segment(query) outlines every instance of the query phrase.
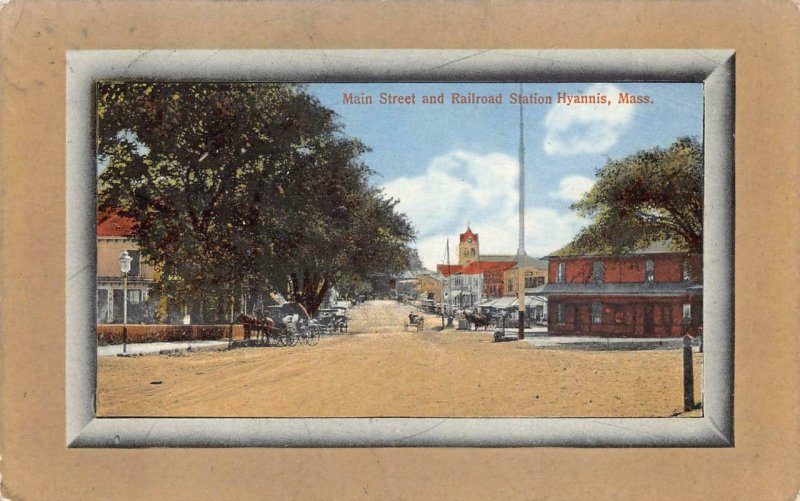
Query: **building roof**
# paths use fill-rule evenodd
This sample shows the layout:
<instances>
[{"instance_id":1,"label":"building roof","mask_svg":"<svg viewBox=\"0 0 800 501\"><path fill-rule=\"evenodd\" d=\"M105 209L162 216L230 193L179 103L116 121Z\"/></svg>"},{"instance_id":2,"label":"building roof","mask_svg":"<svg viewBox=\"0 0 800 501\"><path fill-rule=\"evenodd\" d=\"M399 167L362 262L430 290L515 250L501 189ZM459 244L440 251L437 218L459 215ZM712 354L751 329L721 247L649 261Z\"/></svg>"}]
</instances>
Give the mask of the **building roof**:
<instances>
[{"instance_id":1,"label":"building roof","mask_svg":"<svg viewBox=\"0 0 800 501\"><path fill-rule=\"evenodd\" d=\"M690 282L671 282L667 283L651 282L637 282L633 283L548 283L536 294L547 295L599 295L622 296L680 296L691 293L697 293L696 283Z\"/></svg>"},{"instance_id":2,"label":"building roof","mask_svg":"<svg viewBox=\"0 0 800 501\"><path fill-rule=\"evenodd\" d=\"M134 228L136 224L136 220L132 218L119 215L118 211L106 211L102 212L98 212L97 221L97 237L134 237Z\"/></svg>"},{"instance_id":3,"label":"building roof","mask_svg":"<svg viewBox=\"0 0 800 501\"><path fill-rule=\"evenodd\" d=\"M487 271L498 270L503 271L511 268L515 266L515 263L502 261L482 261L473 262L465 266L461 271L462 274L467 275L481 274Z\"/></svg>"},{"instance_id":4,"label":"building roof","mask_svg":"<svg viewBox=\"0 0 800 501\"><path fill-rule=\"evenodd\" d=\"M424 278L429 278L434 280L441 281L444 277L441 273L437 272L425 272L427 273L422 273L418 275L417 274L417 279Z\"/></svg>"},{"instance_id":5,"label":"building roof","mask_svg":"<svg viewBox=\"0 0 800 501\"><path fill-rule=\"evenodd\" d=\"M650 254L684 254L689 252L688 249L681 247L670 240L665 240L652 243L640 249L635 249L625 253L615 253L604 250L596 251L581 251L575 248L571 243L548 255L544 259L572 257L584 257L588 256L597 257L613 257L630 256Z\"/></svg>"},{"instance_id":6,"label":"building roof","mask_svg":"<svg viewBox=\"0 0 800 501\"><path fill-rule=\"evenodd\" d=\"M515 266L518 262L518 255L514 254L506 255L486 255L482 254L478 257L480 261L504 262L512 262ZM525 255L523 262L523 267L532 267L544 269L547 269L547 262L541 259Z\"/></svg>"},{"instance_id":7,"label":"building roof","mask_svg":"<svg viewBox=\"0 0 800 501\"><path fill-rule=\"evenodd\" d=\"M479 256L479 260L484 261L495 261L512 262L517 263L518 257L516 254L512 255L488 255L482 254Z\"/></svg>"},{"instance_id":8,"label":"building roof","mask_svg":"<svg viewBox=\"0 0 800 501\"><path fill-rule=\"evenodd\" d=\"M459 265L437 264L437 272L446 277L452 274L458 273L462 271L463 266Z\"/></svg>"},{"instance_id":9,"label":"building roof","mask_svg":"<svg viewBox=\"0 0 800 501\"><path fill-rule=\"evenodd\" d=\"M523 263L523 267L530 267L542 269L546 270L548 268L548 264L545 260L525 255Z\"/></svg>"},{"instance_id":10,"label":"building roof","mask_svg":"<svg viewBox=\"0 0 800 501\"><path fill-rule=\"evenodd\" d=\"M468 238L472 238L474 243L478 241L478 234L474 233L468 225L467 231L461 234L460 235L460 241L461 243L465 242Z\"/></svg>"}]
</instances>

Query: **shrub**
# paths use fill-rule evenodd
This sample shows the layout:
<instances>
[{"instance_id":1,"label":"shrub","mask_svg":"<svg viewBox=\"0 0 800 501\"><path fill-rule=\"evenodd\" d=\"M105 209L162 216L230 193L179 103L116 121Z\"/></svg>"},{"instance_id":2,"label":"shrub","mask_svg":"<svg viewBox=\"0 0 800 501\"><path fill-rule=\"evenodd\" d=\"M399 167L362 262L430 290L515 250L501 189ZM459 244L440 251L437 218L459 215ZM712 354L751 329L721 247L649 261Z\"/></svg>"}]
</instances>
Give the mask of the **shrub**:
<instances>
[{"instance_id":1,"label":"shrub","mask_svg":"<svg viewBox=\"0 0 800 501\"><path fill-rule=\"evenodd\" d=\"M227 339L231 333L231 327L227 325L167 325L163 324L151 325L127 325L127 343L134 343L212 340L218 340ZM124 326L117 324L99 324L96 328L97 345L102 346L112 344L122 344L124 337ZM243 339L243 325L233 325L233 339Z\"/></svg>"}]
</instances>

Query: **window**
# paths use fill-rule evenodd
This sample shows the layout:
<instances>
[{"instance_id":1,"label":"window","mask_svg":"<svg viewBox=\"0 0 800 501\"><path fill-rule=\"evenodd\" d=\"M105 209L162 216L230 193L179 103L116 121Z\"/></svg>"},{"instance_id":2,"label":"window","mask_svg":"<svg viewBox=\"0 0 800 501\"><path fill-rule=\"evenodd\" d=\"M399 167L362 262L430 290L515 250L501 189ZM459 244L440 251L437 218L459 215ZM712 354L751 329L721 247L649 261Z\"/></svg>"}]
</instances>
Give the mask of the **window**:
<instances>
[{"instance_id":1,"label":"window","mask_svg":"<svg viewBox=\"0 0 800 501\"><path fill-rule=\"evenodd\" d=\"M137 289L130 289L132 290L128 290L128 300L129 304L139 304L141 301L141 290Z\"/></svg>"},{"instance_id":2,"label":"window","mask_svg":"<svg viewBox=\"0 0 800 501\"><path fill-rule=\"evenodd\" d=\"M558 324L565 324L566 310L565 304L563 303L557 303L556 306L556 320Z\"/></svg>"},{"instance_id":3,"label":"window","mask_svg":"<svg viewBox=\"0 0 800 501\"><path fill-rule=\"evenodd\" d=\"M597 261L593 263L592 270L592 278L595 283L602 283L604 280L604 265L601 261Z\"/></svg>"},{"instance_id":4,"label":"window","mask_svg":"<svg viewBox=\"0 0 800 501\"><path fill-rule=\"evenodd\" d=\"M682 324L687 324L691 323L691 304L683 304L682 309Z\"/></svg>"},{"instance_id":5,"label":"window","mask_svg":"<svg viewBox=\"0 0 800 501\"><path fill-rule=\"evenodd\" d=\"M602 309L603 307L601 302L593 302L592 305L592 320L591 318L593 324L598 324L602 323Z\"/></svg>"},{"instance_id":6,"label":"window","mask_svg":"<svg viewBox=\"0 0 800 501\"><path fill-rule=\"evenodd\" d=\"M471 249L471 255L474 256L475 256L475 249L473 249L475 248Z\"/></svg>"},{"instance_id":7,"label":"window","mask_svg":"<svg viewBox=\"0 0 800 501\"><path fill-rule=\"evenodd\" d=\"M648 282L653 282L654 280L654 262L651 260L647 260L645 264L645 281Z\"/></svg>"},{"instance_id":8,"label":"window","mask_svg":"<svg viewBox=\"0 0 800 501\"><path fill-rule=\"evenodd\" d=\"M508 282L508 292L512 292L513 290L513 279L509 279Z\"/></svg>"},{"instance_id":9,"label":"window","mask_svg":"<svg viewBox=\"0 0 800 501\"><path fill-rule=\"evenodd\" d=\"M557 266L557 273L556 282L559 283L565 283L566 281L566 263L562 262L559 262Z\"/></svg>"},{"instance_id":10,"label":"window","mask_svg":"<svg viewBox=\"0 0 800 501\"><path fill-rule=\"evenodd\" d=\"M683 281L687 281L691 280L691 275L689 262L688 260L684 260L683 265Z\"/></svg>"},{"instance_id":11,"label":"window","mask_svg":"<svg viewBox=\"0 0 800 501\"><path fill-rule=\"evenodd\" d=\"M544 285L544 277L530 276L532 277L525 277L525 287L528 288L534 288L539 286Z\"/></svg>"}]
</instances>

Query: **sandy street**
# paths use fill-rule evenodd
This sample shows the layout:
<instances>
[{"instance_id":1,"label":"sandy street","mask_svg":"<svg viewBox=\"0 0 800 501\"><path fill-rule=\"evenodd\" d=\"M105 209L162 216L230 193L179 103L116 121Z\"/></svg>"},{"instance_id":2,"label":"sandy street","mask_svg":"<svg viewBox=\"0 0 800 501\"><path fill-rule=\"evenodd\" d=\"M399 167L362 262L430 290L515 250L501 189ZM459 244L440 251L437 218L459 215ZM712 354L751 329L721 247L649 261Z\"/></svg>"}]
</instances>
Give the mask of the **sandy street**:
<instances>
[{"instance_id":1,"label":"sandy street","mask_svg":"<svg viewBox=\"0 0 800 501\"><path fill-rule=\"evenodd\" d=\"M350 334L324 337L317 346L240 348L229 351L204 351L177 356L155 355L128 358L108 357L98 358L98 416L291 417L443 416L642 417L666 417L683 410L681 350L643 351L587 351L538 349L526 342L491 343L491 332L432 331L442 323L437 317L427 316L425 333L405 332L401 329L410 309L391 301L372 301L351 309ZM701 355L695 354L695 401L701 401ZM699 409L687 415L700 416Z\"/></svg>"}]
</instances>

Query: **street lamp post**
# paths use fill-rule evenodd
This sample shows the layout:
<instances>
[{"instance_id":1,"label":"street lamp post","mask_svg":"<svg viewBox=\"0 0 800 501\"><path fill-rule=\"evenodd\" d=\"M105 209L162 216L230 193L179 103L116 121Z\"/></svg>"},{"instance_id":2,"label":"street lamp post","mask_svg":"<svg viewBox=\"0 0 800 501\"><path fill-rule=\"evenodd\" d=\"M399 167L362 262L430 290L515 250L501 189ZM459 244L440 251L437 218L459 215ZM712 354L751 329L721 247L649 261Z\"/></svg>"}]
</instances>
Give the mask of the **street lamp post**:
<instances>
[{"instance_id":1,"label":"street lamp post","mask_svg":"<svg viewBox=\"0 0 800 501\"><path fill-rule=\"evenodd\" d=\"M120 269L123 277L123 355L127 355L127 284L128 276L133 258L128 254L127 250L123 250L119 258Z\"/></svg>"}]
</instances>

